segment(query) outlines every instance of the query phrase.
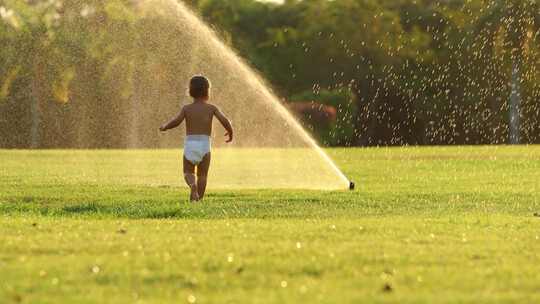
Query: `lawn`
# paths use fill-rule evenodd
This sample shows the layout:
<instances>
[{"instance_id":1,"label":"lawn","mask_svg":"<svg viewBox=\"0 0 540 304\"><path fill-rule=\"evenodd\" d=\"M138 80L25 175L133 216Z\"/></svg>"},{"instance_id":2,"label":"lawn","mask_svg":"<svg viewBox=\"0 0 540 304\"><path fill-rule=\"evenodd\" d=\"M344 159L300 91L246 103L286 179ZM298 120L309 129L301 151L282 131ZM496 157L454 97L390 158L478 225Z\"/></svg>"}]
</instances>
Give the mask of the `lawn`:
<instances>
[{"instance_id":1,"label":"lawn","mask_svg":"<svg viewBox=\"0 0 540 304\"><path fill-rule=\"evenodd\" d=\"M534 303L540 301L540 218L534 215L540 211L540 146L518 147L467 147L332 149L326 150L347 176L357 183L357 191L337 191L211 188L204 203L195 205L186 203L187 190L180 186L179 166L165 175L163 161L178 162L177 151L0 151L0 303L392 303ZM224 186L223 174L216 161L215 183Z\"/></svg>"}]
</instances>

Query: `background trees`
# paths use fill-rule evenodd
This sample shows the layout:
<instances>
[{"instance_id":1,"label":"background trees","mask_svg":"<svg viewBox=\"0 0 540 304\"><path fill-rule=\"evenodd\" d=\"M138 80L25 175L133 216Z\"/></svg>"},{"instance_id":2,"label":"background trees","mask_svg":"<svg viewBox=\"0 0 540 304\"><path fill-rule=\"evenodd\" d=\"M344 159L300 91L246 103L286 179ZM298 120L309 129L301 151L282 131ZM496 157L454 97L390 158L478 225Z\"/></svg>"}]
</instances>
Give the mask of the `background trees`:
<instances>
[{"instance_id":1,"label":"background trees","mask_svg":"<svg viewBox=\"0 0 540 304\"><path fill-rule=\"evenodd\" d=\"M540 130L538 32L539 8L536 1L495 0L450 1L408 0L287 0L282 5L251 0L184 0L209 22L225 41L259 70L283 99L294 109L321 142L330 145L476 144L540 143ZM168 77L167 66L178 66L183 59L174 50L182 43L170 41L164 32L158 39L163 58L177 58L166 65L156 62L144 51L150 45L136 46L147 35L159 35L158 27L168 27L168 20L144 17L137 13L132 2L125 0L101 1L26 1L6 0L0 6L0 58L0 147L65 146L78 140L80 145L130 146L138 139L129 137L129 129L141 126L122 124L119 118L131 116L135 122L140 99L153 93L139 89L153 87L151 79L141 74L147 69L155 71L154 77ZM98 132L104 123L122 131L115 133ZM41 143L39 137L54 134L55 142ZM9 130L15 122L25 130L15 134ZM55 121L55 117L72 117L42 126L41 120ZM314 104L308 112L305 104Z\"/></svg>"},{"instance_id":2,"label":"background trees","mask_svg":"<svg viewBox=\"0 0 540 304\"><path fill-rule=\"evenodd\" d=\"M534 1L498 0L490 3L485 14L480 17L477 23L477 30L482 33L487 41L489 41L488 55L496 56L497 53L507 57L511 64L511 72L510 81L511 91L508 104L509 136L509 142L513 144L520 144L521 132L520 128L521 114L520 108L522 101L524 74L530 69L524 69L524 64L527 60L529 48L534 48L533 41L537 37L540 26L540 6ZM529 60L529 63L535 64Z\"/></svg>"},{"instance_id":3,"label":"background trees","mask_svg":"<svg viewBox=\"0 0 540 304\"><path fill-rule=\"evenodd\" d=\"M339 93L344 90L351 92L350 108L356 108L349 119L355 124L355 134L348 139L342 138L340 142L354 145L445 144L533 143L539 141L538 114L537 66L538 6L536 1L515 1L511 0L491 1L380 1L358 0L326 1L322 0L286 1L284 5L256 4L268 8L269 17L260 17L266 25L266 35L244 36L244 29L248 28L241 17L225 20L229 15L207 11L215 0L203 0L198 3L202 14L219 29L227 32L230 40L276 87L283 96L293 96L323 89ZM228 1L226 5L231 11L244 6L245 1ZM516 65L524 52L528 62L516 73ZM327 96L323 99L311 98L317 102L332 104L331 100L340 98ZM517 110L521 95L527 102L526 109ZM518 129L526 135L519 141ZM527 92L519 93L521 86ZM254 47L246 50L245 45ZM520 118L524 123L518 126Z\"/></svg>"}]
</instances>

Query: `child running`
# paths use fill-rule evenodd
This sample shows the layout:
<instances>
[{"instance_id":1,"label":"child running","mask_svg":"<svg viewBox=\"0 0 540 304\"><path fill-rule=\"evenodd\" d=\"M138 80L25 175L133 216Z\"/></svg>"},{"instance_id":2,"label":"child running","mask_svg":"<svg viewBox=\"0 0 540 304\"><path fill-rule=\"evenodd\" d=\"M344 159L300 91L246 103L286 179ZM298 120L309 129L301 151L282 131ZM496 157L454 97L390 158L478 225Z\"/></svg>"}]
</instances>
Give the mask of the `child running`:
<instances>
[{"instance_id":1,"label":"child running","mask_svg":"<svg viewBox=\"0 0 540 304\"><path fill-rule=\"evenodd\" d=\"M189 93L193 99L192 103L184 106L176 117L159 128L163 132L177 127L186 119L186 136L184 144L183 170L184 174L184 179L191 190L190 201L195 202L201 200L204 196L207 183L207 176L209 169L211 157L211 144L212 122L214 115L226 129L227 143L233 142L233 131L231 123L217 107L209 103L210 91L210 82L205 76L195 76L190 80Z\"/></svg>"}]
</instances>

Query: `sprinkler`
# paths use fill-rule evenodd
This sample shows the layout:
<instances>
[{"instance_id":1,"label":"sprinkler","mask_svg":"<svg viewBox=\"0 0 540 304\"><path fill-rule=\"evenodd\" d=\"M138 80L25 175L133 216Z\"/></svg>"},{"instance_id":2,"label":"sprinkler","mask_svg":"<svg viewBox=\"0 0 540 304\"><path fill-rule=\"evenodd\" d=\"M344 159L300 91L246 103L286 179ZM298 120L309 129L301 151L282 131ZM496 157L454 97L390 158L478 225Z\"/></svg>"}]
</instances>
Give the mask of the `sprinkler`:
<instances>
[{"instance_id":1,"label":"sprinkler","mask_svg":"<svg viewBox=\"0 0 540 304\"><path fill-rule=\"evenodd\" d=\"M353 191L354 189L355 191L355 183L352 181L350 181L349 188L349 190Z\"/></svg>"}]
</instances>

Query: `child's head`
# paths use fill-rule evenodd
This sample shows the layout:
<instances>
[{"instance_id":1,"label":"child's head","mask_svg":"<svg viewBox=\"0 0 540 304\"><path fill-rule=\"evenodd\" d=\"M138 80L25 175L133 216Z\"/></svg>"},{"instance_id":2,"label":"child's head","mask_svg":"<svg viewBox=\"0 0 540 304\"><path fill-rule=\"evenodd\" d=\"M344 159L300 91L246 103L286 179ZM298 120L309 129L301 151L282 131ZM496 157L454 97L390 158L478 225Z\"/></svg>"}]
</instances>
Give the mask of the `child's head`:
<instances>
[{"instance_id":1,"label":"child's head","mask_svg":"<svg viewBox=\"0 0 540 304\"><path fill-rule=\"evenodd\" d=\"M190 96L196 99L208 99L210 94L210 82L207 78L203 76L198 75L191 78L189 88L189 92Z\"/></svg>"}]
</instances>

